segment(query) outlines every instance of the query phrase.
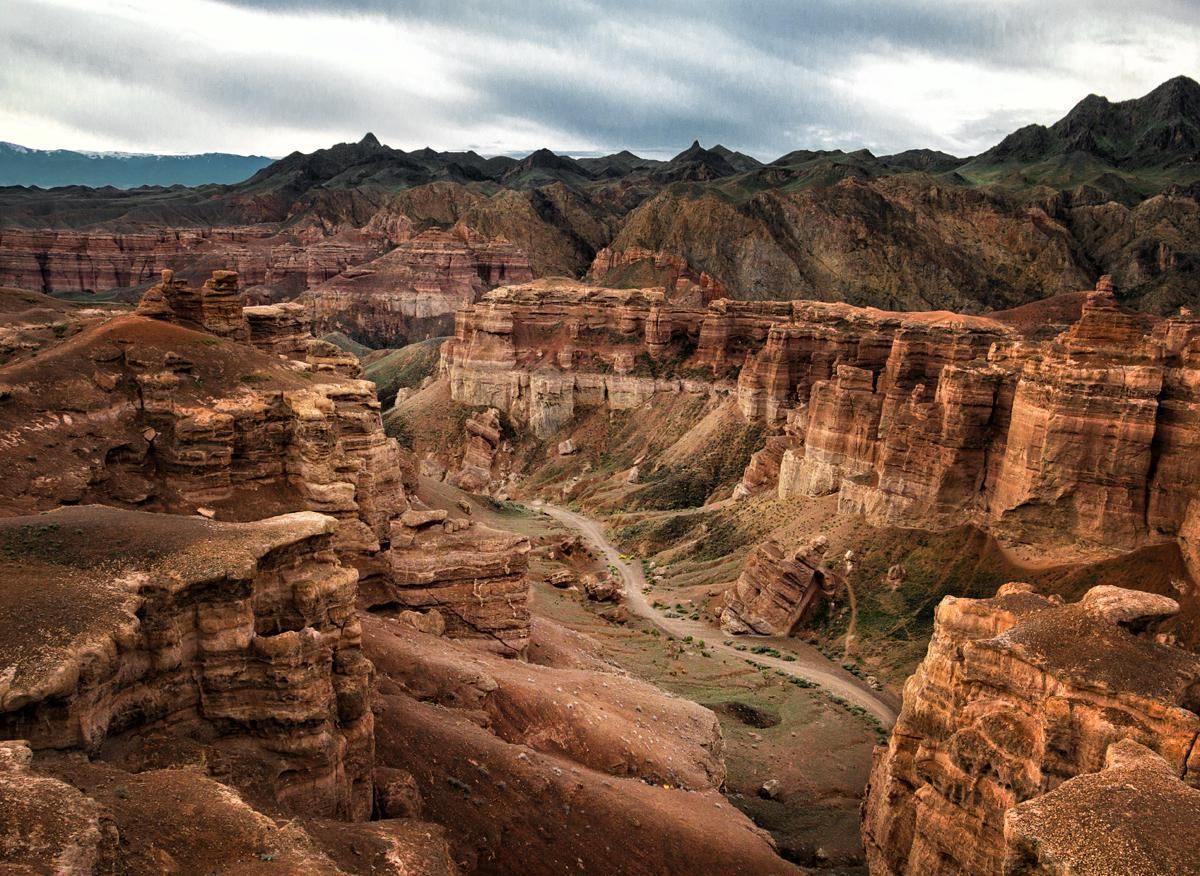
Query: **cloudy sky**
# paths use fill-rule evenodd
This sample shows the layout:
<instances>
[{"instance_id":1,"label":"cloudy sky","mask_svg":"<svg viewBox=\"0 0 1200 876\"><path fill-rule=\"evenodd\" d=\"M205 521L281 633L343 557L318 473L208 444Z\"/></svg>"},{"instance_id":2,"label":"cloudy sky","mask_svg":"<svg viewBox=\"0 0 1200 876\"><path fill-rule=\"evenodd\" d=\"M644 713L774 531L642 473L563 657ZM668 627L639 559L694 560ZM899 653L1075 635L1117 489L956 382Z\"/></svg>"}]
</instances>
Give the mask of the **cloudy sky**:
<instances>
[{"instance_id":1,"label":"cloudy sky","mask_svg":"<svg viewBox=\"0 0 1200 876\"><path fill-rule=\"evenodd\" d=\"M0 19L0 139L35 147L171 152L226 151L278 155L360 138L368 129L397 148L473 148L486 154L521 152L544 146L580 155L626 148L654 158L674 154L698 137L707 146L718 142L769 159L795 148L869 148L880 154L920 146L973 155L1023 123L1051 123L1090 91L1116 99L1136 97L1179 73L1200 79L1200 4L1194 0L907 0L339 0L2 0Z\"/></svg>"}]
</instances>

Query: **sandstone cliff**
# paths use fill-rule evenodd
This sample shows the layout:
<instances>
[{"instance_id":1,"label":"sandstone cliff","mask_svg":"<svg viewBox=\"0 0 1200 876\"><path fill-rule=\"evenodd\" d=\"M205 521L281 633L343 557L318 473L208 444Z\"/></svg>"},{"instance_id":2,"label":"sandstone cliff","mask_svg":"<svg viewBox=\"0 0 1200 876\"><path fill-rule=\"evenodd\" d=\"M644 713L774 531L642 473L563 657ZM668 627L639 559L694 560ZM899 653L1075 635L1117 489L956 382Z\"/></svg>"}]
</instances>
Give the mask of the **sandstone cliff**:
<instances>
[{"instance_id":1,"label":"sandstone cliff","mask_svg":"<svg viewBox=\"0 0 1200 876\"><path fill-rule=\"evenodd\" d=\"M1025 584L1007 584L991 600L945 599L937 610L935 632L926 658L905 686L904 705L886 749L878 748L864 809L863 832L872 874L959 873L1092 872L1078 862L1104 860L1118 872L1159 872L1138 868L1140 861L1194 860L1194 849L1179 849L1180 838L1162 829L1144 836L1133 849L1121 842L1127 828L1100 830L1101 821L1126 822L1130 800L1162 807L1163 772L1195 785L1200 763L1195 743L1200 733L1200 658L1137 633L1179 609L1172 599L1111 587L1095 587L1075 605L1041 597ZM1104 791L1117 776L1100 771L1133 742L1162 758L1163 767L1126 768L1124 790ZM1193 808L1195 792L1179 787L1169 793Z\"/></svg>"},{"instance_id":2,"label":"sandstone cliff","mask_svg":"<svg viewBox=\"0 0 1200 876\"><path fill-rule=\"evenodd\" d=\"M6 628L0 659L0 737L10 741L0 743L0 838L6 863L32 872L149 873L220 866L248 871L272 860L296 873L364 872L360 861L343 870L336 862L345 843L380 847L371 872L446 874L457 872L438 827L388 819L360 826L373 812L375 795L374 716L370 707L371 663L364 657L355 603L356 573L339 562L332 543L336 520L307 511L251 523L217 523L201 518L82 506L36 516L0 518L0 612L21 621ZM293 816L282 828L264 813Z\"/></svg>"},{"instance_id":3,"label":"sandstone cliff","mask_svg":"<svg viewBox=\"0 0 1200 876\"><path fill-rule=\"evenodd\" d=\"M631 410L664 393L715 396L730 392L728 377L737 375L737 401L746 420L780 431L744 478L743 495L776 484L780 496L838 494L843 511L864 513L874 523L936 528L973 521L1002 535L1130 549L1177 535L1188 552L1193 474L1184 459L1190 458L1194 321L1188 314L1157 322L1118 308L1107 285L1087 298L1077 324L1057 339L1039 343L1002 321L942 313L899 314L814 302L758 303L720 300L701 308L670 304L660 290L609 290L552 280L489 292L477 305L459 311L456 336L444 345L442 366L455 402L498 408L541 439L556 434L585 409Z\"/></svg>"},{"instance_id":4,"label":"sandstone cliff","mask_svg":"<svg viewBox=\"0 0 1200 876\"><path fill-rule=\"evenodd\" d=\"M291 304L243 309L236 275L221 273L205 287L195 288L169 275L146 294L140 315L121 316L81 333L32 360L0 370L6 394L0 413L9 474L0 490L0 506L9 513L27 513L67 503L94 502L167 513L202 513L225 520L244 520L297 510L314 510L339 520L334 542L344 562L360 572L364 601L396 602L396 572L388 551L416 487L415 463L384 431L373 384L351 376L360 370L355 359L303 332L302 307ZM449 555L442 565L437 551L425 555L420 587L439 588L443 608L459 606L464 621L449 631L489 640L494 633L519 650L528 634L524 570L491 536L471 532L455 536L461 551L477 540L483 564L468 577ZM493 588L501 602L481 614L471 588ZM403 534L406 549L415 540Z\"/></svg>"},{"instance_id":5,"label":"sandstone cliff","mask_svg":"<svg viewBox=\"0 0 1200 876\"><path fill-rule=\"evenodd\" d=\"M248 524L217 523L196 517L150 514L93 506L57 510L41 516L0 518L0 539L4 544L5 614L24 620L6 633L0 697L4 736L27 739L33 749L78 749L97 754L124 734L163 731L198 739L212 737L212 761L226 761L234 782L286 808L364 820L371 810L372 716L366 705L371 666L363 657L354 606L356 574L340 564L332 548L335 520L304 512ZM281 732L261 737L255 726L279 724Z\"/></svg>"},{"instance_id":6,"label":"sandstone cliff","mask_svg":"<svg viewBox=\"0 0 1200 876\"><path fill-rule=\"evenodd\" d=\"M308 291L302 298L309 306L317 333L340 330L373 347L391 347L451 333L456 310L474 303L483 292L498 285L524 282L533 279L533 271L525 254L503 238L488 239L460 224L447 231L430 230L404 241L385 255L343 273Z\"/></svg>"},{"instance_id":7,"label":"sandstone cliff","mask_svg":"<svg viewBox=\"0 0 1200 876\"><path fill-rule=\"evenodd\" d=\"M200 227L177 227L165 223L152 232L59 229L0 229L0 283L48 294L100 293L137 287L153 281L164 269L173 269L195 282L217 267L236 270L246 286L270 288L277 295L291 296L332 278L351 265L366 261L383 252L383 239L355 231L330 237L278 232L272 226Z\"/></svg>"}]
</instances>

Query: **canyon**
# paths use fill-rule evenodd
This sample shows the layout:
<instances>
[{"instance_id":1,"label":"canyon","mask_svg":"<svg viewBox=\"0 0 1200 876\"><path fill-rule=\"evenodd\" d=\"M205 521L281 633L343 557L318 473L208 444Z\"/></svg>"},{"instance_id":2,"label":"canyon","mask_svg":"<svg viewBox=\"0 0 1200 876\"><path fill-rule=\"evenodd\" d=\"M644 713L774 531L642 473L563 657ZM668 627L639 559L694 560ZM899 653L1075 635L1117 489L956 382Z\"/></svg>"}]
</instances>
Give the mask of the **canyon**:
<instances>
[{"instance_id":1,"label":"canyon","mask_svg":"<svg viewBox=\"0 0 1200 876\"><path fill-rule=\"evenodd\" d=\"M1154 544L1175 543L1195 575L1193 450L1196 318L1188 311L1160 320L1119 307L1108 277L1095 290L1070 297L1075 319L1044 340L1046 323L1026 330L1019 312L973 317L944 313L895 313L813 302L761 303L718 300L703 308L669 305L661 290L617 290L548 281L496 290L460 313L455 335L442 347L442 368L454 402L496 408L540 440L565 439L579 411L621 411L661 405L664 398L692 396L736 407L745 423L761 425L772 434L748 463L736 491L739 497L771 491L781 498L835 495L840 512L861 515L875 524L939 530L969 521L1012 543L1075 555L1128 551Z\"/></svg>"},{"instance_id":2,"label":"canyon","mask_svg":"<svg viewBox=\"0 0 1200 876\"><path fill-rule=\"evenodd\" d=\"M390 148L373 136L268 163L240 184L128 189L0 187L0 843L0 870L67 873L245 872L447 874L1054 874L1190 872L1200 867L1200 325L1195 284L1200 86L1182 76L1131 102L1088 97L1055 125L1024 127L979 156L798 150L771 162L697 142L668 161L625 153L575 159L541 149L522 158Z\"/></svg>"},{"instance_id":3,"label":"canyon","mask_svg":"<svg viewBox=\"0 0 1200 876\"><path fill-rule=\"evenodd\" d=\"M135 310L86 326L48 348L32 350L3 367L3 447L10 462L0 527L5 617L22 618L6 641L0 709L5 744L0 791L6 802L0 841L8 864L73 872L156 872L213 858L251 870L280 862L295 872L528 872L532 854L541 873L599 864L610 855L595 834L642 836L644 873L690 869L713 860L731 873L793 872L764 833L720 801L722 737L710 712L601 664L570 656L525 662L535 640L546 645L563 634L530 616L527 535L492 529L468 512L425 503L413 458L384 434L373 384L361 379L358 360L308 334L303 304L247 306L236 272L220 271L199 287L167 271ZM169 801L186 801L180 813L201 813L186 831L153 817ZM538 825L546 795L562 798L561 834ZM494 821L479 812L509 812L499 845ZM631 804L649 813L630 822Z\"/></svg>"}]
</instances>

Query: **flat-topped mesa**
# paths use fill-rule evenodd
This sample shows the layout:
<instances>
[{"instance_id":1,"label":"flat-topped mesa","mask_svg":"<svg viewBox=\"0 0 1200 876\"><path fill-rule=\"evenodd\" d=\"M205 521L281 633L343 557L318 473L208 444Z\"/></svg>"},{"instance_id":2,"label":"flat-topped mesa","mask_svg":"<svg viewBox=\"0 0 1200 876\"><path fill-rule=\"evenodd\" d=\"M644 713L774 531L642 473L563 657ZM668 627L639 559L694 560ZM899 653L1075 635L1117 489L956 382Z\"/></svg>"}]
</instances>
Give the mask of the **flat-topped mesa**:
<instances>
[{"instance_id":1,"label":"flat-topped mesa","mask_svg":"<svg viewBox=\"0 0 1200 876\"><path fill-rule=\"evenodd\" d=\"M186 281L176 279L174 270L162 270L161 281L145 292L137 310L139 314L161 320L195 325L215 335L247 342L251 335L243 311L245 300L239 287L238 274L233 271L214 271L212 277L199 288L193 288Z\"/></svg>"},{"instance_id":2,"label":"flat-topped mesa","mask_svg":"<svg viewBox=\"0 0 1200 876\"><path fill-rule=\"evenodd\" d=\"M977 874L1026 873L1030 856L1049 852L1066 837L1087 839L1075 848L1103 856L1120 873L1161 871L1124 869L1134 855L1148 854L1150 860L1176 860L1169 850L1180 838L1166 833L1142 838L1158 852L1121 846L1122 831L1096 835L1097 817L1116 817L1097 796L1096 806L1056 806L1091 787L1098 793L1113 777L1105 777L1106 753L1134 741L1165 761L1164 770L1193 786L1200 782L1200 754L1194 745L1200 729L1200 656L1156 642L1146 629L1179 609L1172 599L1116 587L1095 587L1074 605L1037 595L1028 584L1006 584L990 599L945 598L937 609L934 632L927 656L906 684L903 707L887 749L877 749L863 814L863 835L872 874ZM1129 800L1150 799L1159 788L1130 773ZM1172 790L1181 800L1194 802L1196 791ZM1096 872L1086 868L1035 872ZM1053 811L1055 825L1042 818Z\"/></svg>"},{"instance_id":3,"label":"flat-topped mesa","mask_svg":"<svg viewBox=\"0 0 1200 876\"><path fill-rule=\"evenodd\" d=\"M340 330L375 347L388 347L449 334L453 328L455 311L476 301L485 291L500 284L527 282L535 276L528 259L522 251L504 238L489 239L460 224L446 231L429 230L399 244L394 250L362 266L352 268L305 293L301 300L308 305L313 322L319 333Z\"/></svg>"},{"instance_id":4,"label":"flat-topped mesa","mask_svg":"<svg viewBox=\"0 0 1200 876\"><path fill-rule=\"evenodd\" d=\"M209 767L264 807L320 816L366 820L372 807L373 719L368 701L371 667L363 655L354 604L357 575L331 550L335 520L308 511L251 523L218 523L197 517L151 514L85 505L36 516L0 518L0 615L21 619L0 633L0 738L27 740L33 750L74 750L118 761L153 734L166 735L157 752L168 762L199 746Z\"/></svg>"}]
</instances>

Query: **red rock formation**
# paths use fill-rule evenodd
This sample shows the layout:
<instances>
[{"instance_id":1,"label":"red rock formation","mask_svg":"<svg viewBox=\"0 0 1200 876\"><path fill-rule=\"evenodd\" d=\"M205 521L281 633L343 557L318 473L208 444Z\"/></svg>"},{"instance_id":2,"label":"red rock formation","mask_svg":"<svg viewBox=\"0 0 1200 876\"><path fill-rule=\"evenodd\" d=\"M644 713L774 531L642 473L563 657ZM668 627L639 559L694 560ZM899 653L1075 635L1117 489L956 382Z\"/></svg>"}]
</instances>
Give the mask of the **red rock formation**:
<instances>
[{"instance_id":1,"label":"red rock formation","mask_svg":"<svg viewBox=\"0 0 1200 876\"><path fill-rule=\"evenodd\" d=\"M527 537L478 525L468 520L447 520L444 512L435 517L419 516L420 512L411 512L392 525L389 574L380 586L364 588L362 600L370 606L398 606L422 612L436 612L444 618L446 634L510 656L524 654L530 631L529 586L526 575L530 545Z\"/></svg>"},{"instance_id":2,"label":"red rock formation","mask_svg":"<svg viewBox=\"0 0 1200 876\"><path fill-rule=\"evenodd\" d=\"M672 302L685 305L702 306L713 300L730 297L724 286L708 272L695 270L680 256L669 252L648 250L638 247L630 247L618 252L607 248L598 251L588 273L588 279L598 285L629 286L632 279L639 286L661 285Z\"/></svg>"},{"instance_id":3,"label":"red rock formation","mask_svg":"<svg viewBox=\"0 0 1200 876\"><path fill-rule=\"evenodd\" d=\"M467 491L477 493L487 492L497 474L497 457L501 450L501 427L498 410L491 408L486 411L476 413L466 420L464 426L466 435L461 466L449 478L450 482Z\"/></svg>"},{"instance_id":4,"label":"red rock formation","mask_svg":"<svg viewBox=\"0 0 1200 876\"><path fill-rule=\"evenodd\" d=\"M199 289L192 288L184 281L175 279L173 270L163 270L161 282L147 291L138 306L137 312L142 315L171 322L194 325L214 335L245 341L249 341L249 327L243 313L244 301L236 272L218 271Z\"/></svg>"},{"instance_id":5,"label":"red rock formation","mask_svg":"<svg viewBox=\"0 0 1200 876\"><path fill-rule=\"evenodd\" d=\"M6 615L23 618L19 628L6 631L0 676L0 730L6 738L25 738L33 750L80 750L95 754L155 731L188 738L209 749L208 762L230 770L229 780L270 804L310 814L365 820L372 808L373 724L367 700L371 666L362 656L354 607L356 575L331 551L335 520L305 512L247 524L216 523L196 517L148 514L87 505L38 516L0 518L4 563L0 593Z\"/></svg>"},{"instance_id":6,"label":"red rock formation","mask_svg":"<svg viewBox=\"0 0 1200 876\"><path fill-rule=\"evenodd\" d=\"M286 359L303 360L307 358L312 337L307 309L301 304L293 302L244 308L243 312L248 322L250 342L259 349Z\"/></svg>"},{"instance_id":7,"label":"red rock formation","mask_svg":"<svg viewBox=\"0 0 1200 876\"><path fill-rule=\"evenodd\" d=\"M887 749L878 749L864 810L863 833L872 873L1000 874L1007 860L1028 862L1029 852L1067 832L1079 854L1125 866L1143 852L1120 845L1121 832L1096 834L1097 810L1055 804L1108 781L1076 779L1101 772L1112 744L1131 739L1162 757L1171 773L1194 784L1200 763L1195 741L1200 733L1200 658L1132 632L1179 609L1173 599L1112 587L1094 587L1079 603L1067 605L1034 594L1028 585L1008 584L991 600L945 598L937 610L934 635L926 658L906 685L903 706ZM1144 840L1171 861L1177 841L1162 833ZM1154 793L1155 784L1130 788L1130 799ZM1073 859L1047 856L1063 866ZM1129 818L1126 810L1103 817Z\"/></svg>"},{"instance_id":8,"label":"red rock formation","mask_svg":"<svg viewBox=\"0 0 1200 876\"><path fill-rule=\"evenodd\" d=\"M296 353L295 305L250 310L254 338L275 356L234 341L143 316L120 317L76 336L32 361L0 369L0 381L9 393L0 411L0 440L13 463L0 490L0 509L24 514L64 503L95 502L172 513L205 512L222 519L242 520L306 508L340 520L334 543L345 563L360 571L363 595L383 593L382 602L397 601L396 582L413 606L454 610L449 632L521 651L529 630L524 556L528 543L510 544L491 532L411 536L398 520L410 506L404 483L415 489L415 465L383 429L373 383L343 376L359 369L356 360L329 344L307 339L304 361L278 358ZM387 556L394 534L401 533L406 558L399 566ZM444 558L409 549L429 539ZM397 570L412 561L422 570L397 580ZM177 298L201 291L169 288ZM150 302L170 303L161 289ZM230 322L223 305L218 328ZM181 318L174 310L162 310L163 317Z\"/></svg>"},{"instance_id":9,"label":"red rock formation","mask_svg":"<svg viewBox=\"0 0 1200 876\"><path fill-rule=\"evenodd\" d=\"M452 331L455 311L476 301L483 292L499 284L530 281L534 275L527 259L518 248L502 238L487 239L460 224L449 231L429 230L403 242L386 255L341 274L307 292L303 299L308 303L318 333L340 330L375 347L394 347L409 342L446 335Z\"/></svg>"},{"instance_id":10,"label":"red rock formation","mask_svg":"<svg viewBox=\"0 0 1200 876\"><path fill-rule=\"evenodd\" d=\"M832 596L839 587L838 577L822 564L823 543L802 548L789 554L775 541L767 541L755 548L748 557L742 572L734 587L726 592L720 621L722 630L731 635L747 633L787 636L820 605L822 599Z\"/></svg>"},{"instance_id":11,"label":"red rock formation","mask_svg":"<svg viewBox=\"0 0 1200 876\"><path fill-rule=\"evenodd\" d=\"M164 228L150 232L126 233L101 230L48 230L0 229L0 284L52 294L97 293L134 287L150 282L164 270L174 269L183 277L196 283L213 270L213 266L229 267L238 272L247 287L266 287L288 297L322 283L352 265L372 259L382 251L383 241L374 235L353 232L307 241L286 233L281 235L273 225L219 228Z\"/></svg>"}]
</instances>

